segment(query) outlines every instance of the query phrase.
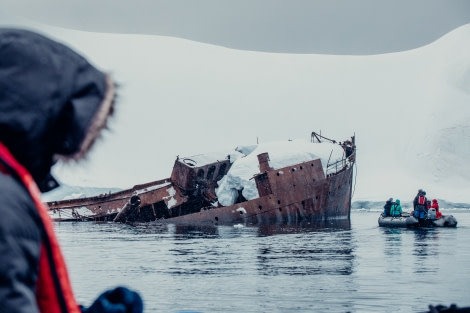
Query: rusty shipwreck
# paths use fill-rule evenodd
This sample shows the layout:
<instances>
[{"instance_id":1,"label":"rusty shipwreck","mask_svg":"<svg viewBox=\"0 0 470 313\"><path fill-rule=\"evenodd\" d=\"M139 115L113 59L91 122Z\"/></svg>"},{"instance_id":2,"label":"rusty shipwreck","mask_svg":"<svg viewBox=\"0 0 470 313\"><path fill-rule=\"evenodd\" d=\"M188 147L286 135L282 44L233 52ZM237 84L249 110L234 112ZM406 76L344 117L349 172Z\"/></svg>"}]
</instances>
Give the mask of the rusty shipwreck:
<instances>
[{"instance_id":1,"label":"rusty shipwreck","mask_svg":"<svg viewBox=\"0 0 470 313\"><path fill-rule=\"evenodd\" d=\"M354 178L353 173L356 157L355 135L342 142L337 142L312 131L310 145L326 143L339 147L342 156L334 160L330 151L328 158L313 157L294 164L283 164L280 168L272 167L269 150L255 155L257 172L251 174L249 181L254 187L251 196L246 196L245 190L231 189L232 202L222 204L217 193L224 178L228 177L236 161L228 155L224 158L207 156L203 157L199 156L184 158L177 157L170 178L137 185L130 189L84 198L47 202L51 218L55 221L109 221L129 223L152 222L183 224L237 224L292 223L320 221L331 219L349 219Z\"/></svg>"}]
</instances>

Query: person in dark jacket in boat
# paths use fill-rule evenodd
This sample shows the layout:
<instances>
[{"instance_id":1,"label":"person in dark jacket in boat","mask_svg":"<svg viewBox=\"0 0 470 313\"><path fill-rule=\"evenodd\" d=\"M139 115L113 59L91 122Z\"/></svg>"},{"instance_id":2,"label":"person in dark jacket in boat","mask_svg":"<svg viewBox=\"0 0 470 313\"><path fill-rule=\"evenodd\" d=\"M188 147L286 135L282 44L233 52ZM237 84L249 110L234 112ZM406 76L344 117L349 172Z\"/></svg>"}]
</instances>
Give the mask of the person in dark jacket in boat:
<instances>
[{"instance_id":1,"label":"person in dark jacket in boat","mask_svg":"<svg viewBox=\"0 0 470 313\"><path fill-rule=\"evenodd\" d=\"M58 186L57 182L50 174L52 165L58 160L78 160L84 157L99 135L113 109L115 94L115 86L110 77L89 64L85 59L64 45L36 33L24 30L0 28L0 221L0 312L5 313L106 313L126 312L139 313L143 311L143 303L138 293L122 286L102 293L90 307L79 306L76 302L63 256L47 209L42 202L40 192L46 192Z\"/></svg>"},{"instance_id":2,"label":"person in dark jacket in boat","mask_svg":"<svg viewBox=\"0 0 470 313\"><path fill-rule=\"evenodd\" d=\"M394 203L391 205L390 212L390 216L395 217L401 216L402 212L402 208L400 204L400 200L398 199L396 199Z\"/></svg>"},{"instance_id":3,"label":"person in dark jacket in boat","mask_svg":"<svg viewBox=\"0 0 470 313\"><path fill-rule=\"evenodd\" d=\"M425 191L421 189L419 189L418 193L415 197L413 203L414 210L413 213L415 217L419 219L423 219L426 218L427 209L426 208L426 204L427 200Z\"/></svg>"},{"instance_id":4,"label":"person in dark jacket in boat","mask_svg":"<svg viewBox=\"0 0 470 313\"><path fill-rule=\"evenodd\" d=\"M385 217L390 216L390 209L393 203L393 198L389 198L386 202L384 206L383 216Z\"/></svg>"}]
</instances>

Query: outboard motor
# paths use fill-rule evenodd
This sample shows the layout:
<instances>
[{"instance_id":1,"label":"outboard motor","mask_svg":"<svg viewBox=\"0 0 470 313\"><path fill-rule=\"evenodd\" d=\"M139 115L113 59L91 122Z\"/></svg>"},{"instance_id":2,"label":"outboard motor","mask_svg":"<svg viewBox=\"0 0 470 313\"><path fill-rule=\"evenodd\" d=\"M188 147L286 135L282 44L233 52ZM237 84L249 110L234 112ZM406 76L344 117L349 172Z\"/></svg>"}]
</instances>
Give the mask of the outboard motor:
<instances>
[{"instance_id":1,"label":"outboard motor","mask_svg":"<svg viewBox=\"0 0 470 313\"><path fill-rule=\"evenodd\" d=\"M430 219L436 219L436 209L434 208L430 208L427 213L427 218Z\"/></svg>"}]
</instances>

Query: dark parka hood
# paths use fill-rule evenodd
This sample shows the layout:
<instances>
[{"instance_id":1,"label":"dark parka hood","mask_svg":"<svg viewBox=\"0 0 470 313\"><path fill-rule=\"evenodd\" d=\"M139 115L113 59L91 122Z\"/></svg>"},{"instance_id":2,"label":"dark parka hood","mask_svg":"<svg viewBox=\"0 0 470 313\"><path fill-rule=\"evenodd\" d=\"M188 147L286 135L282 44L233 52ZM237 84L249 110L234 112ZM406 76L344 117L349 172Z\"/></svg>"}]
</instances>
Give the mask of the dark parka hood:
<instances>
[{"instance_id":1,"label":"dark parka hood","mask_svg":"<svg viewBox=\"0 0 470 313\"><path fill-rule=\"evenodd\" d=\"M6 145L17 160L28 169L42 191L46 191L54 187L50 169L57 158L78 160L84 156L92 145L106 123L107 117L112 113L114 100L114 85L108 76L95 68L82 57L64 45L32 32L24 30L0 28L0 141Z\"/></svg>"}]
</instances>

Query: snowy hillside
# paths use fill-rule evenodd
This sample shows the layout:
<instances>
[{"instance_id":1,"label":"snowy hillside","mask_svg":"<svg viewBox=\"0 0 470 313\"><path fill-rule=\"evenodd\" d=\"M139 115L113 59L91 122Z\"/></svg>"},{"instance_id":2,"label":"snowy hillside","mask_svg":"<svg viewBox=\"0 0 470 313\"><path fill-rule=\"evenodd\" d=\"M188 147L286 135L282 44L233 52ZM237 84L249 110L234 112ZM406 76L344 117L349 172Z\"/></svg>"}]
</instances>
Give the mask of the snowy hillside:
<instances>
[{"instance_id":1,"label":"snowy hillside","mask_svg":"<svg viewBox=\"0 0 470 313\"><path fill-rule=\"evenodd\" d=\"M470 162L470 155L470 24L455 30L430 45L404 52L369 56L353 56L281 54L234 50L170 37L87 33L35 25L36 29L70 45L85 55L97 66L112 73L121 86L117 113L111 126L112 130L96 148L85 163L66 166L58 164L54 170L60 180L70 185L130 188L136 184L169 177L176 155L188 156L236 146L291 139L309 139L311 131L322 131L323 135L342 141L355 133L358 147L356 187L353 201L382 200L392 197L410 201L420 187L425 189L429 196L454 202L470 203Z\"/></svg>"},{"instance_id":2,"label":"snowy hillside","mask_svg":"<svg viewBox=\"0 0 470 313\"><path fill-rule=\"evenodd\" d=\"M121 190L121 188L114 188L94 187L70 186L65 184L61 184L60 188L57 188L47 193L43 193L42 200L46 202L51 201L72 199L81 198L116 192Z\"/></svg>"}]
</instances>

